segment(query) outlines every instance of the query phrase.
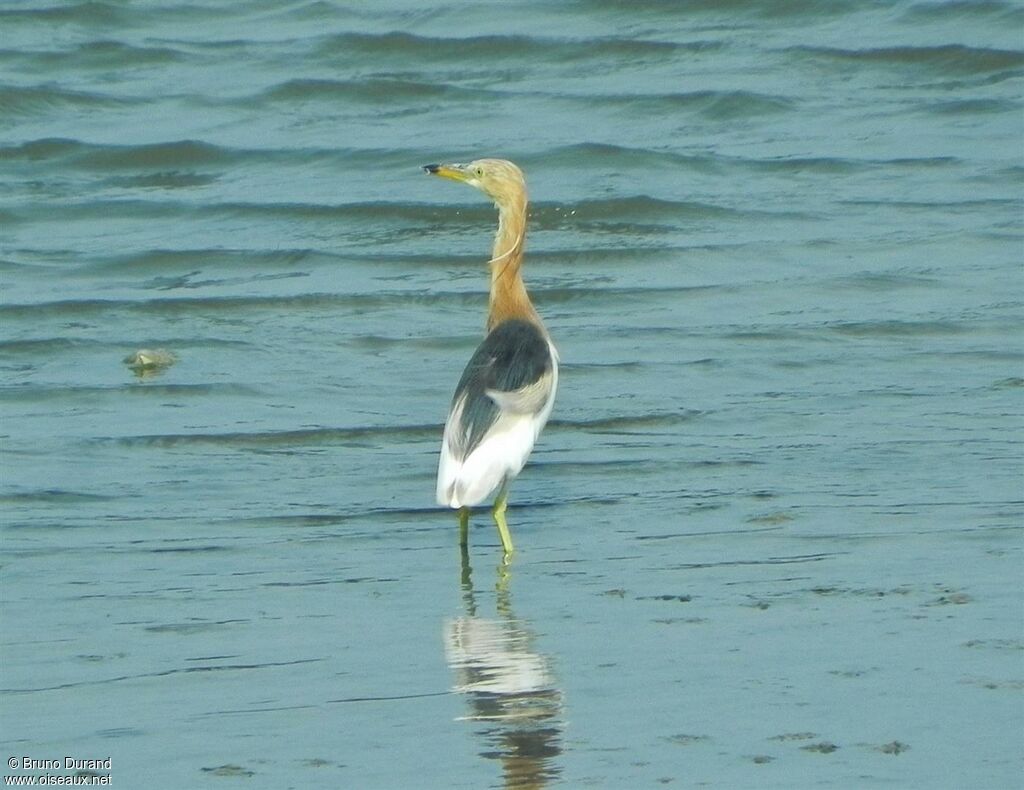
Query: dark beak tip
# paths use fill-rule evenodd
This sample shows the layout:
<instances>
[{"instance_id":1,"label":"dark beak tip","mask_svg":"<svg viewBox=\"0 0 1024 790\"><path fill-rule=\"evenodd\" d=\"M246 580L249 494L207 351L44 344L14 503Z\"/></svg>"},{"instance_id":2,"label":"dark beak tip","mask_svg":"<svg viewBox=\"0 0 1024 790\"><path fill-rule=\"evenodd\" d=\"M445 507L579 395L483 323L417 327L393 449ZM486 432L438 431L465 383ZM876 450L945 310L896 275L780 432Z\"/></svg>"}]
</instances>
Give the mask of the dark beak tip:
<instances>
[{"instance_id":1,"label":"dark beak tip","mask_svg":"<svg viewBox=\"0 0 1024 790\"><path fill-rule=\"evenodd\" d=\"M422 170L427 173L434 174L438 171L440 165L436 164L428 164L422 166Z\"/></svg>"}]
</instances>

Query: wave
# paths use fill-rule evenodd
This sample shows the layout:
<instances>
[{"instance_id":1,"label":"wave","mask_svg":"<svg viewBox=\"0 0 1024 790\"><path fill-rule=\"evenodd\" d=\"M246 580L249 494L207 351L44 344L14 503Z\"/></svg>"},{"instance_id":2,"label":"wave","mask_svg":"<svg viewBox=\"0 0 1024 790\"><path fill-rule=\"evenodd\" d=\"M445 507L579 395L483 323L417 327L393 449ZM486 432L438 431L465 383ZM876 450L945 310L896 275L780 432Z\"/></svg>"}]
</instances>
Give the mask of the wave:
<instances>
[{"instance_id":1,"label":"wave","mask_svg":"<svg viewBox=\"0 0 1024 790\"><path fill-rule=\"evenodd\" d=\"M343 169L355 166L378 168L388 166L415 174L424 160L431 154L424 150L399 149L298 147L294 148L252 148L230 147L193 139L174 140L140 145L106 144L93 143L71 138L42 138L13 145L0 145L0 159L28 163L48 161L66 168L97 172L130 170L147 171L172 168L225 168L242 165L261 166L271 165L332 167Z\"/></svg>"},{"instance_id":2,"label":"wave","mask_svg":"<svg viewBox=\"0 0 1024 790\"><path fill-rule=\"evenodd\" d=\"M117 97L107 94L61 88L54 85L44 85L28 87L7 85L0 87L0 116L12 116L16 118L53 111L65 111L69 109L102 110L145 103L148 99ZM2 123L9 125L10 121Z\"/></svg>"},{"instance_id":3,"label":"wave","mask_svg":"<svg viewBox=\"0 0 1024 790\"><path fill-rule=\"evenodd\" d=\"M303 311L324 312L352 309L362 310L395 307L465 304L477 307L480 294L476 291L421 290L414 286L406 290L378 290L363 292L314 292L290 294L216 296L171 296L160 298L125 299L107 299L87 298L18 303L0 305L0 320L39 319L51 316L80 319L140 314L150 317L187 315L197 312L212 312L222 316L232 313L252 313L268 311L295 313ZM645 302L658 295L689 294L713 290L729 289L734 286L662 286L615 286L533 287L534 294L549 304L572 302L593 298L604 300L611 298L620 304L630 300ZM676 328L653 327L646 330L662 333Z\"/></svg>"},{"instance_id":4,"label":"wave","mask_svg":"<svg viewBox=\"0 0 1024 790\"><path fill-rule=\"evenodd\" d=\"M707 13L751 16L765 18L780 18L787 19L794 16L825 17L846 15L857 10L859 5L841 0L689 0L682 5L676 0L636 0L625 6L617 0L583 0L583 5L602 11L616 13L628 8L630 15L663 13L676 18L681 11L697 14Z\"/></svg>"},{"instance_id":5,"label":"wave","mask_svg":"<svg viewBox=\"0 0 1024 790\"><path fill-rule=\"evenodd\" d=\"M14 340L0 340L0 354L7 356L25 356L32 357L107 346L103 342L78 338L62 337L51 337Z\"/></svg>"},{"instance_id":6,"label":"wave","mask_svg":"<svg viewBox=\"0 0 1024 790\"><path fill-rule=\"evenodd\" d=\"M408 79L372 77L361 79L342 80L320 79L292 79L271 87L241 102L246 104L272 102L303 102L313 100L337 101L341 100L380 105L400 101L406 104L434 103L442 98L446 101L457 99L492 100L497 94L491 90L461 87L451 84Z\"/></svg>"},{"instance_id":7,"label":"wave","mask_svg":"<svg viewBox=\"0 0 1024 790\"><path fill-rule=\"evenodd\" d=\"M258 396L263 393L254 387L233 383L174 384L159 383L149 380L142 386L135 382L127 382L103 386L27 386L14 389L0 389L0 402L9 403L21 402L36 403L48 403L69 400L79 402L82 397L94 398L112 395L120 405L124 397L164 398L168 397L181 398L193 397L203 399L211 397ZM130 347L126 345L119 350Z\"/></svg>"},{"instance_id":8,"label":"wave","mask_svg":"<svg viewBox=\"0 0 1024 790\"><path fill-rule=\"evenodd\" d=\"M659 102L677 108L697 110L700 114L709 119L722 121L788 112L797 108L799 103L789 97L738 90L739 91L703 91L680 94L673 94L660 99Z\"/></svg>"},{"instance_id":9,"label":"wave","mask_svg":"<svg viewBox=\"0 0 1024 790\"><path fill-rule=\"evenodd\" d=\"M859 50L802 46L793 48L787 51L809 58L840 63L867 65L922 68L934 71L936 75L946 77L953 75L974 75L1008 71L1019 72L1024 66L1024 52L1011 50L972 47L956 44L939 46L874 48Z\"/></svg>"},{"instance_id":10,"label":"wave","mask_svg":"<svg viewBox=\"0 0 1024 790\"><path fill-rule=\"evenodd\" d=\"M79 491L51 488L47 489L33 490L0 495L0 503L11 505L35 505L44 504L73 505L115 501L119 497L108 495L102 495Z\"/></svg>"},{"instance_id":11,"label":"wave","mask_svg":"<svg viewBox=\"0 0 1024 790\"><path fill-rule=\"evenodd\" d=\"M371 201L335 204L276 202L263 203L249 202L197 203L175 200L98 200L65 207L63 213L64 220L105 218L116 215L124 219L156 219L167 220L200 215L204 218L217 217L340 222L346 220L384 222L406 225L411 223L434 224L443 218L445 225L493 223L494 209L479 201L457 205L455 212L450 204L435 204L412 202ZM787 218L805 218L806 215L786 210L742 209L698 201L674 200L644 195L634 195L601 199L583 200L573 204L531 203L531 221L538 227L564 223L567 212L571 212L576 225L585 227L588 222L645 223L714 218L743 220L756 217ZM30 219L35 215L23 213L21 219Z\"/></svg>"},{"instance_id":12,"label":"wave","mask_svg":"<svg viewBox=\"0 0 1024 790\"><path fill-rule=\"evenodd\" d=\"M738 171L792 173L843 174L897 168L943 167L961 164L959 159L949 156L885 159L862 159L847 157L818 157L796 156L769 158L751 158L713 154L683 154L667 149L640 148L603 143L583 142L552 148L534 157L537 167L565 166L577 170L591 168L605 169L611 165L622 169L648 168L674 168L712 174ZM1000 111L1005 107L990 107L986 100L983 110Z\"/></svg>"},{"instance_id":13,"label":"wave","mask_svg":"<svg viewBox=\"0 0 1024 790\"><path fill-rule=\"evenodd\" d=\"M623 168L646 167L673 167L699 170L714 168L717 162L717 157L710 155L696 155L682 154L671 150L631 147L605 143L581 142L551 148L534 157L537 165L546 167L559 166L569 167L575 170L583 168L595 168L606 169L610 164ZM528 165L530 160L523 160Z\"/></svg>"},{"instance_id":14,"label":"wave","mask_svg":"<svg viewBox=\"0 0 1024 790\"><path fill-rule=\"evenodd\" d=\"M938 288L942 286L942 281L932 276L901 272L884 272L863 271L852 274L839 276L829 281L829 287L836 287L844 290L853 289L870 292L888 293L898 289Z\"/></svg>"},{"instance_id":15,"label":"wave","mask_svg":"<svg viewBox=\"0 0 1024 790\"><path fill-rule=\"evenodd\" d=\"M705 412L692 410L661 412L633 415L622 415L583 420L554 419L549 422L549 426L586 431L594 433L630 433L645 429L674 426L692 421L702 416Z\"/></svg>"},{"instance_id":16,"label":"wave","mask_svg":"<svg viewBox=\"0 0 1024 790\"><path fill-rule=\"evenodd\" d=\"M659 93L571 93L513 89L504 82L494 87L467 86L448 81L385 77L344 79L292 79L230 102L248 108L267 109L267 104L288 104L312 102L348 102L386 108L389 115L419 112L442 101L451 106L463 102L492 104L514 98L562 102L568 105L653 114L691 112L709 120L726 121L790 112L798 108L798 103L789 97L742 90L711 90Z\"/></svg>"},{"instance_id":17,"label":"wave","mask_svg":"<svg viewBox=\"0 0 1024 790\"><path fill-rule=\"evenodd\" d=\"M431 62L456 62L489 63L506 58L521 62L525 59L548 62L603 61L611 57L620 62L670 57L678 53L720 49L724 45L716 41L675 42L641 38L600 37L580 39L518 35L479 35L463 37L442 37L424 36L403 32L376 34L346 32L330 36L317 47L316 54L322 57L341 55L360 59L380 55L389 59L400 57L405 61L413 59Z\"/></svg>"},{"instance_id":18,"label":"wave","mask_svg":"<svg viewBox=\"0 0 1024 790\"><path fill-rule=\"evenodd\" d=\"M663 199L644 195L636 195L604 199L584 200L572 205L577 222L584 225L591 220L616 220L620 222L648 223L654 221L673 221L710 218L743 220L754 218L789 218L804 219L807 215L787 210L776 211L743 209L697 201Z\"/></svg>"},{"instance_id":19,"label":"wave","mask_svg":"<svg viewBox=\"0 0 1024 790\"><path fill-rule=\"evenodd\" d=\"M652 93L616 93L556 94L544 97L572 103L652 115L692 113L711 121L729 121L791 112L799 107L798 102L789 97L742 90L720 91L714 89L688 92Z\"/></svg>"},{"instance_id":20,"label":"wave","mask_svg":"<svg viewBox=\"0 0 1024 790\"><path fill-rule=\"evenodd\" d=\"M145 446L170 447L183 445L208 444L223 446L244 447L347 444L386 440L409 440L436 439L439 429L439 423L425 425L373 426L342 428L317 428L259 432L193 433L166 434L100 438L91 441L101 444L114 444L124 446Z\"/></svg>"},{"instance_id":21,"label":"wave","mask_svg":"<svg viewBox=\"0 0 1024 790\"><path fill-rule=\"evenodd\" d=\"M123 26L128 20L128 13L125 7L119 4L91 1L61 5L52 5L39 8L6 8L0 11L0 24L14 25L20 22L34 23L43 22L47 24L73 24L87 26Z\"/></svg>"},{"instance_id":22,"label":"wave","mask_svg":"<svg viewBox=\"0 0 1024 790\"><path fill-rule=\"evenodd\" d=\"M390 168L416 175L423 160L432 156L432 151L415 149L291 148L243 148L222 146L199 140L189 139L139 145L96 144L69 138L43 138L0 147L0 160L30 164L46 161L61 167L93 172L129 172L165 174L185 169L207 170L242 166L327 167L345 170L355 167ZM519 159L526 169L564 167L577 170L617 168L672 168L712 174L734 171L839 174L881 169L957 166L961 161L950 156L886 159L860 159L845 157L804 157L750 158L712 154L685 154L670 150L590 142L579 142L545 149ZM1004 112L1019 108L1015 102L990 99L969 99L937 103L928 110L943 113ZM466 203L467 210L481 216L492 213L477 200ZM376 215L383 204L370 204L370 212ZM533 209L543 204L532 202Z\"/></svg>"},{"instance_id":23,"label":"wave","mask_svg":"<svg viewBox=\"0 0 1024 790\"><path fill-rule=\"evenodd\" d=\"M1019 4L995 0L943 0L939 2L919 2L908 9L902 18L910 23L950 21L974 17L991 21L997 21L1020 28L1024 23L1024 9Z\"/></svg>"},{"instance_id":24,"label":"wave","mask_svg":"<svg viewBox=\"0 0 1024 790\"><path fill-rule=\"evenodd\" d=\"M310 265L315 263L336 264L348 260L348 257L310 249L284 249L260 250L209 248L187 249L155 249L120 255L106 255L90 261L90 270L96 272L125 271L134 275L155 274L166 276L173 274L187 273L219 266L230 268L245 266L247 270L258 269L289 269L300 264Z\"/></svg>"},{"instance_id":25,"label":"wave","mask_svg":"<svg viewBox=\"0 0 1024 790\"><path fill-rule=\"evenodd\" d=\"M838 334L859 337L875 336L886 337L927 336L963 334L971 329L961 323L945 320L918 321L906 320L880 320L878 321L841 322L827 325L830 330Z\"/></svg>"},{"instance_id":26,"label":"wave","mask_svg":"<svg viewBox=\"0 0 1024 790\"><path fill-rule=\"evenodd\" d=\"M13 64L24 70L31 70L37 73L50 69L66 69L78 71L90 69L127 69L180 62L187 58L186 53L166 46L139 46L113 40L100 40L86 42L61 49L34 51L26 51L10 49L0 49L0 60Z\"/></svg>"},{"instance_id":27,"label":"wave","mask_svg":"<svg viewBox=\"0 0 1024 790\"><path fill-rule=\"evenodd\" d=\"M952 212L963 211L999 211L1005 209L1018 210L1023 206L1018 198L979 198L958 201L892 200L849 199L837 201L838 205L862 207L880 207L897 209Z\"/></svg>"},{"instance_id":28,"label":"wave","mask_svg":"<svg viewBox=\"0 0 1024 790\"><path fill-rule=\"evenodd\" d=\"M434 291L388 291L365 293L307 293L288 295L248 296L173 297L150 299L74 299L0 305L0 317L10 320L51 316L71 317L100 316L114 316L139 313L149 316L179 316L207 310L223 315L229 312L274 311L323 311L350 308L368 308L415 304L421 305L446 304L456 301L475 303L476 293Z\"/></svg>"},{"instance_id":29,"label":"wave","mask_svg":"<svg viewBox=\"0 0 1024 790\"><path fill-rule=\"evenodd\" d=\"M938 115L950 115L971 116L1007 113L1021 113L1022 106L1020 100L974 98L972 99L965 99L941 101L929 104L925 107L925 111Z\"/></svg>"},{"instance_id":30,"label":"wave","mask_svg":"<svg viewBox=\"0 0 1024 790\"><path fill-rule=\"evenodd\" d=\"M78 166L100 170L158 168L177 167L195 167L230 164L237 158L231 150L196 140L184 140L172 142L131 146L102 146L77 144L73 141L55 141L51 149L65 156L73 156ZM56 143L63 143L63 151Z\"/></svg>"},{"instance_id":31,"label":"wave","mask_svg":"<svg viewBox=\"0 0 1024 790\"><path fill-rule=\"evenodd\" d=\"M205 218L215 217L317 221L368 220L389 220L405 222L434 222L443 215L451 214L451 207L431 204L376 201L332 204L285 202L235 202L205 203L180 200L159 200L126 199L122 200L98 200L62 207L62 219L67 220L118 217L122 219L153 219L168 220L198 216ZM458 212L457 218L479 222L482 218L493 219L493 210L477 202ZM34 217L45 218L45 213L23 211L19 216L23 220Z\"/></svg>"}]
</instances>

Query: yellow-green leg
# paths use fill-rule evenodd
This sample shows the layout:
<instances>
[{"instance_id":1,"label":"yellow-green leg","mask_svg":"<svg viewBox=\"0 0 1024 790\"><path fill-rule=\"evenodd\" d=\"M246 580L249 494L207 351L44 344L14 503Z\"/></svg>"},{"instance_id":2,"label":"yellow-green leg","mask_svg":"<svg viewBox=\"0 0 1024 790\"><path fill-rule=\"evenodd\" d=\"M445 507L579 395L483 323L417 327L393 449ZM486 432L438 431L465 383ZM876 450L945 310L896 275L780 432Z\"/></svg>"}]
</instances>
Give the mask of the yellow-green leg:
<instances>
[{"instance_id":1,"label":"yellow-green leg","mask_svg":"<svg viewBox=\"0 0 1024 790\"><path fill-rule=\"evenodd\" d=\"M468 527L470 512L469 507L461 507L458 514L459 522L459 544L464 553L468 547Z\"/></svg>"},{"instance_id":2,"label":"yellow-green leg","mask_svg":"<svg viewBox=\"0 0 1024 790\"><path fill-rule=\"evenodd\" d=\"M507 556L513 553L514 549L507 523L505 516L505 512L507 507L508 489L507 484L504 484L496 498L492 514L498 529L504 553Z\"/></svg>"}]
</instances>

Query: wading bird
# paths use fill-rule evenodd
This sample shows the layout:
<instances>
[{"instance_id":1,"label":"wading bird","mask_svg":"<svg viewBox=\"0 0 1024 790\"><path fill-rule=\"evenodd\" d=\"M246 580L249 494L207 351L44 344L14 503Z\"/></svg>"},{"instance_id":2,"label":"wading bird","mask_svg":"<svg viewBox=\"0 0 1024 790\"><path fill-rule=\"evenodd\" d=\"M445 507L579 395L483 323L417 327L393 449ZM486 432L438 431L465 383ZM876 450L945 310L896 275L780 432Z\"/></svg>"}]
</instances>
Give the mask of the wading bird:
<instances>
[{"instance_id":1,"label":"wading bird","mask_svg":"<svg viewBox=\"0 0 1024 790\"><path fill-rule=\"evenodd\" d=\"M437 480L437 503L459 510L460 547L467 549L470 508L480 504L497 491L492 512L506 557L512 553L513 545L505 516L509 482L520 472L552 410L558 380L558 354L526 291L521 274L526 227L527 195L524 174L514 163L498 159L481 159L465 164L434 164L423 166L427 173L473 185L494 201L500 215L490 265L490 294L486 336L469 361L456 388L444 430Z\"/></svg>"}]
</instances>

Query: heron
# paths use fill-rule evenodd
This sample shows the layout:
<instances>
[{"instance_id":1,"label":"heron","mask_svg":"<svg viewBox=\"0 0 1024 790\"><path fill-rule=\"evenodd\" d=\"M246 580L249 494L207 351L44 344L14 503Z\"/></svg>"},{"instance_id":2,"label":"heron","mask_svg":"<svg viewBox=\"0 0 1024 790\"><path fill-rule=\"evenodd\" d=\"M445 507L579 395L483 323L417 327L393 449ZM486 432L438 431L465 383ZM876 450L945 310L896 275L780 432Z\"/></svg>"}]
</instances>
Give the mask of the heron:
<instances>
[{"instance_id":1,"label":"heron","mask_svg":"<svg viewBox=\"0 0 1024 790\"><path fill-rule=\"evenodd\" d=\"M521 471L552 411L558 382L558 353L528 294L522 276L528 200L524 175L520 168L508 160L484 158L464 164L432 164L423 166L427 173L473 186L493 200L498 211L498 225L490 261L490 295L485 337L471 357L455 389L444 430L439 461L436 492L438 504L458 510L461 549L467 551L470 509L488 500L496 492L492 512L506 560L514 549L506 518L509 484Z\"/></svg>"}]
</instances>

